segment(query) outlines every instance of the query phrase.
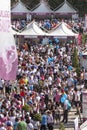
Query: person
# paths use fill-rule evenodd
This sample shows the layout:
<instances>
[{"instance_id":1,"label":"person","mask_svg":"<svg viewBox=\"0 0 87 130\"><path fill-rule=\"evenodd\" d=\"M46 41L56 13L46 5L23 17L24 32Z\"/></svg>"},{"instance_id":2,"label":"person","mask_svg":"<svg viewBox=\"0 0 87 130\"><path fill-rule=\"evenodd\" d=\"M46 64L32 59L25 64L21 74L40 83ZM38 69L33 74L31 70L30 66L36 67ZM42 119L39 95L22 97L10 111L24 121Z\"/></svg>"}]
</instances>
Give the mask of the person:
<instances>
[{"instance_id":1,"label":"person","mask_svg":"<svg viewBox=\"0 0 87 130\"><path fill-rule=\"evenodd\" d=\"M53 118L51 111L48 110L47 113L47 120L48 130L53 130L53 121L54 123Z\"/></svg>"},{"instance_id":2,"label":"person","mask_svg":"<svg viewBox=\"0 0 87 130\"><path fill-rule=\"evenodd\" d=\"M0 122L0 130L6 130L5 125L5 124Z\"/></svg>"},{"instance_id":3,"label":"person","mask_svg":"<svg viewBox=\"0 0 87 130\"><path fill-rule=\"evenodd\" d=\"M28 117L26 121L27 125L27 130L34 130L34 127L32 122L31 124L29 117Z\"/></svg>"},{"instance_id":4,"label":"person","mask_svg":"<svg viewBox=\"0 0 87 130\"><path fill-rule=\"evenodd\" d=\"M20 120L19 117L16 117L15 120L13 127L14 127L14 130L17 130L17 126Z\"/></svg>"},{"instance_id":5,"label":"person","mask_svg":"<svg viewBox=\"0 0 87 130\"><path fill-rule=\"evenodd\" d=\"M34 130L39 130L40 126L40 122L38 121L34 121L33 119Z\"/></svg>"},{"instance_id":6,"label":"person","mask_svg":"<svg viewBox=\"0 0 87 130\"><path fill-rule=\"evenodd\" d=\"M13 130L13 125L11 121L7 121L7 125L6 130Z\"/></svg>"},{"instance_id":7,"label":"person","mask_svg":"<svg viewBox=\"0 0 87 130\"><path fill-rule=\"evenodd\" d=\"M68 98L64 101L63 112L63 118L62 122L67 123L68 121L68 102L69 102Z\"/></svg>"},{"instance_id":8,"label":"person","mask_svg":"<svg viewBox=\"0 0 87 130\"><path fill-rule=\"evenodd\" d=\"M17 130L27 130L27 126L26 122L22 120L21 122L20 120L17 126Z\"/></svg>"},{"instance_id":9,"label":"person","mask_svg":"<svg viewBox=\"0 0 87 130\"><path fill-rule=\"evenodd\" d=\"M74 98L75 106L77 110L78 111L74 114L79 114L79 109L81 102L81 93L76 87L75 89Z\"/></svg>"},{"instance_id":10,"label":"person","mask_svg":"<svg viewBox=\"0 0 87 130\"><path fill-rule=\"evenodd\" d=\"M47 130L47 116L44 110L42 113L42 115L41 126L40 130Z\"/></svg>"},{"instance_id":11,"label":"person","mask_svg":"<svg viewBox=\"0 0 87 130\"><path fill-rule=\"evenodd\" d=\"M61 118L60 107L61 106L56 106L55 109L55 117L56 123L60 123Z\"/></svg>"}]
</instances>

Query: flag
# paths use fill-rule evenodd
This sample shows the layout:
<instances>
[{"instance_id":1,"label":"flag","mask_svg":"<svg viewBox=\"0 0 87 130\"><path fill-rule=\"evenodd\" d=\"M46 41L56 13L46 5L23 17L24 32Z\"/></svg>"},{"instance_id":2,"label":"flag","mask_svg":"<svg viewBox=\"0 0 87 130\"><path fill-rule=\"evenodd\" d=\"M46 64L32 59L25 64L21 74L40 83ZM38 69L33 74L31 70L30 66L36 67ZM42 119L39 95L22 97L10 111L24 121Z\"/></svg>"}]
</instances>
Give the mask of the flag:
<instances>
[{"instance_id":1,"label":"flag","mask_svg":"<svg viewBox=\"0 0 87 130\"><path fill-rule=\"evenodd\" d=\"M18 60L17 56L17 52L15 42L15 40L11 30L11 11L10 13L11 1L9 0L0 0L0 79L9 80L14 80L16 79L17 67Z\"/></svg>"},{"instance_id":2,"label":"flag","mask_svg":"<svg viewBox=\"0 0 87 130\"><path fill-rule=\"evenodd\" d=\"M81 45L82 39L82 34L78 34L78 45Z\"/></svg>"}]
</instances>

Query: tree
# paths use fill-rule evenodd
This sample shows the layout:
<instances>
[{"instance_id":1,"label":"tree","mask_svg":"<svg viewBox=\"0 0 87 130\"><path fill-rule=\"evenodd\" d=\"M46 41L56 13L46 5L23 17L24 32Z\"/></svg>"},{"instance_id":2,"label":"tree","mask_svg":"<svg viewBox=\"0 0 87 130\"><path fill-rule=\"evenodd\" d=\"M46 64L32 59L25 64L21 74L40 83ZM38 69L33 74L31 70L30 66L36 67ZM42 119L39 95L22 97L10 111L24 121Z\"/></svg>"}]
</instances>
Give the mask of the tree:
<instances>
[{"instance_id":1,"label":"tree","mask_svg":"<svg viewBox=\"0 0 87 130\"><path fill-rule=\"evenodd\" d=\"M79 63L78 54L77 48L75 46L72 58L72 64L74 68L75 68L79 67Z\"/></svg>"},{"instance_id":2,"label":"tree","mask_svg":"<svg viewBox=\"0 0 87 130\"><path fill-rule=\"evenodd\" d=\"M72 64L75 69L76 69L77 75L78 77L80 75L80 71L79 58L77 48L75 46L74 51L72 57Z\"/></svg>"},{"instance_id":3,"label":"tree","mask_svg":"<svg viewBox=\"0 0 87 130\"><path fill-rule=\"evenodd\" d=\"M82 37L82 42L83 44L87 43L87 34L83 34Z\"/></svg>"}]
</instances>

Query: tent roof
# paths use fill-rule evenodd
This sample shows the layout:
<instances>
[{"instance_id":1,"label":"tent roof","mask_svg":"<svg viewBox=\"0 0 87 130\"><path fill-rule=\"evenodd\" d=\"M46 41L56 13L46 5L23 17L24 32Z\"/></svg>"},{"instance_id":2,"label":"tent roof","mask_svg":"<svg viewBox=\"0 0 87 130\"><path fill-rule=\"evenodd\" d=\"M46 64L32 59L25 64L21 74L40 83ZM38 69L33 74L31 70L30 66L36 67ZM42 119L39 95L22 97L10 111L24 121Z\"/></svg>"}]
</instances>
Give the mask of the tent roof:
<instances>
[{"instance_id":1,"label":"tent roof","mask_svg":"<svg viewBox=\"0 0 87 130\"><path fill-rule=\"evenodd\" d=\"M65 36L63 37L72 36L77 36L78 34L73 32L72 29L71 29L67 26L70 26L64 22L61 22L56 28L48 33L49 36L58 36L62 37Z\"/></svg>"},{"instance_id":2,"label":"tent roof","mask_svg":"<svg viewBox=\"0 0 87 130\"><path fill-rule=\"evenodd\" d=\"M14 35L20 35L20 33L19 32L15 30L11 27L11 33Z\"/></svg>"},{"instance_id":3,"label":"tent roof","mask_svg":"<svg viewBox=\"0 0 87 130\"><path fill-rule=\"evenodd\" d=\"M82 55L87 55L87 49L86 49L82 51ZM87 122L86 121L86 123L87 123Z\"/></svg>"},{"instance_id":4,"label":"tent roof","mask_svg":"<svg viewBox=\"0 0 87 130\"><path fill-rule=\"evenodd\" d=\"M41 30L39 26L38 26L36 22L32 21L34 22L32 22L26 26L26 28L19 34L22 35L35 36L45 36L46 34L47 33L43 32L43 30Z\"/></svg>"},{"instance_id":5,"label":"tent roof","mask_svg":"<svg viewBox=\"0 0 87 130\"><path fill-rule=\"evenodd\" d=\"M21 32L17 32L14 30L13 29L13 34L17 35L32 36L47 36L62 37L66 37L68 36L73 37L71 36L77 37L78 35L79 34L75 33L70 29L69 29L67 24L63 22L59 24L56 28L50 31L47 32L49 33L44 32L38 25L34 20L33 22L29 23L25 28L24 30L21 30Z\"/></svg>"},{"instance_id":6,"label":"tent roof","mask_svg":"<svg viewBox=\"0 0 87 130\"><path fill-rule=\"evenodd\" d=\"M25 3L24 5L20 0L12 7L11 12L14 13L29 13L30 9L29 11L26 6L25 7Z\"/></svg>"},{"instance_id":7,"label":"tent roof","mask_svg":"<svg viewBox=\"0 0 87 130\"><path fill-rule=\"evenodd\" d=\"M41 12L41 14L48 13L52 13L54 11L52 11L44 0L41 0L40 3L41 4L39 4L34 8L32 9L32 13L36 13L40 14Z\"/></svg>"},{"instance_id":8,"label":"tent roof","mask_svg":"<svg viewBox=\"0 0 87 130\"><path fill-rule=\"evenodd\" d=\"M65 13L63 14L67 13L71 13L72 14L77 12L77 10L73 8L71 4L66 0L63 0L65 1L54 10L56 13Z\"/></svg>"}]
</instances>

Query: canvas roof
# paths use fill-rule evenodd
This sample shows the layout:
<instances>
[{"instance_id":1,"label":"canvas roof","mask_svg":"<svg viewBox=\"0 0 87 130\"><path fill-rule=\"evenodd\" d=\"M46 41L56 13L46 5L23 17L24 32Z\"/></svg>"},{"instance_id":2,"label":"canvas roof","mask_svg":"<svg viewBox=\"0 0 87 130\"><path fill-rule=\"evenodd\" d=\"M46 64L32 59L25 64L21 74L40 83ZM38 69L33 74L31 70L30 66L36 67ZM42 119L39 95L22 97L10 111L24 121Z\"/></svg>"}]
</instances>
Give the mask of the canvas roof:
<instances>
[{"instance_id":1,"label":"canvas roof","mask_svg":"<svg viewBox=\"0 0 87 130\"><path fill-rule=\"evenodd\" d=\"M11 33L14 35L20 35L20 32L16 31L15 29L11 28Z\"/></svg>"},{"instance_id":2,"label":"canvas roof","mask_svg":"<svg viewBox=\"0 0 87 130\"><path fill-rule=\"evenodd\" d=\"M87 55L87 49L86 49L82 51L82 55ZM86 121L86 123L87 123L87 122Z\"/></svg>"},{"instance_id":3,"label":"canvas roof","mask_svg":"<svg viewBox=\"0 0 87 130\"><path fill-rule=\"evenodd\" d=\"M41 4L39 4L34 8L32 9L32 13L42 14L47 13L52 13L53 12L47 4L48 3L43 0L41 0L40 3Z\"/></svg>"},{"instance_id":4,"label":"canvas roof","mask_svg":"<svg viewBox=\"0 0 87 130\"><path fill-rule=\"evenodd\" d=\"M22 35L35 36L45 36L47 34L41 29L40 28L36 22L34 21L32 22L26 26L26 28L19 34Z\"/></svg>"},{"instance_id":5,"label":"canvas roof","mask_svg":"<svg viewBox=\"0 0 87 130\"><path fill-rule=\"evenodd\" d=\"M77 37L78 35L78 34L73 32L72 29L68 28L68 26L65 22L61 22L56 28L50 31L46 32L41 29L35 21L34 21L30 23L24 28L24 30L19 31L21 32L17 32L13 30L13 34L17 35L32 36L48 36L61 37L61 38L64 37L72 36Z\"/></svg>"},{"instance_id":6,"label":"canvas roof","mask_svg":"<svg viewBox=\"0 0 87 130\"><path fill-rule=\"evenodd\" d=\"M28 10L26 6L24 6L26 5L22 3L21 0L20 0L12 7L11 12L14 13L29 13L31 11L29 10Z\"/></svg>"},{"instance_id":7,"label":"canvas roof","mask_svg":"<svg viewBox=\"0 0 87 130\"><path fill-rule=\"evenodd\" d=\"M77 10L73 8L71 4L66 0L64 0L64 2L54 10L56 14L57 13L63 14L61 13L65 14L66 12L66 14L69 13L73 14L77 12Z\"/></svg>"},{"instance_id":8,"label":"canvas roof","mask_svg":"<svg viewBox=\"0 0 87 130\"><path fill-rule=\"evenodd\" d=\"M73 32L72 29L69 28L69 25L64 22L61 22L56 28L48 33L49 36L57 36L62 37L73 36L77 36L78 34Z\"/></svg>"}]
</instances>

